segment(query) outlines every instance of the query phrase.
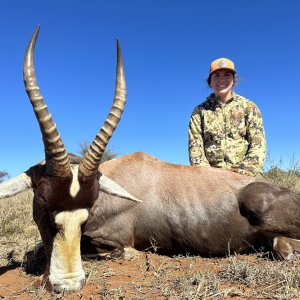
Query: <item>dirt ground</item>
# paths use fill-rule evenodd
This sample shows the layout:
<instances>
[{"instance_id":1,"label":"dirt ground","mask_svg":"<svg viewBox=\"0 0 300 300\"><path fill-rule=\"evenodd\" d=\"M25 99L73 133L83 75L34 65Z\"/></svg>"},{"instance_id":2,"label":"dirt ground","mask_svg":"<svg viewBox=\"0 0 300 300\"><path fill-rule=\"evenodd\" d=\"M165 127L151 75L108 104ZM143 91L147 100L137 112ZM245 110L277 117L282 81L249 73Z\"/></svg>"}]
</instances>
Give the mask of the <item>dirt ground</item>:
<instances>
[{"instance_id":1,"label":"dirt ground","mask_svg":"<svg viewBox=\"0 0 300 300\"><path fill-rule=\"evenodd\" d=\"M84 260L83 264L87 272L87 281L82 290L74 293L62 294L56 294L41 285L41 276L34 276L16 263L1 268L0 283L0 298L23 299L112 299L176 299L185 292L188 300L188 280L192 279L191 285L199 285L197 278L197 274L205 273L208 270L216 273L222 269L220 266L220 260L216 259L204 259L197 257L172 257L161 256L151 253L143 253L141 252L134 257L127 259L122 258L111 260ZM200 295L200 288L198 287L198 294L192 295L195 299L202 299L206 295ZM220 294L228 293L228 287L224 286L224 292ZM179 279L183 280L182 284Z\"/></svg>"},{"instance_id":2,"label":"dirt ground","mask_svg":"<svg viewBox=\"0 0 300 300\"><path fill-rule=\"evenodd\" d=\"M40 263L40 271L38 264L33 268L12 260L5 266L0 267L0 299L6 299L90 299L155 299L159 300L168 299L275 299L268 291L273 289L280 288L280 280L273 283L263 282L262 286L258 285L247 270L252 268L256 269L258 264L265 264L265 260L255 255L238 256L216 259L206 259L198 257L179 256L175 257L162 256L152 253L139 252L135 255L126 259L122 258L110 260L104 259L94 260L84 259L83 264L87 277L86 285L79 291L72 293L64 293L58 294L51 291L41 283L41 272L44 262ZM270 269L271 264L279 264L268 260L265 270ZM297 299L282 295L276 299ZM292 263L288 268L297 266ZM253 274L255 278L260 276ZM262 273L259 269L257 274Z\"/></svg>"},{"instance_id":3,"label":"dirt ground","mask_svg":"<svg viewBox=\"0 0 300 300\"><path fill-rule=\"evenodd\" d=\"M218 270L217 262L213 260L212 261L193 258L185 258L181 257L173 258L158 255L150 253L140 253L135 257L130 259L98 260L86 260L82 263L87 271L87 281L82 290L74 293L69 293L64 295L55 294L41 286L41 276L35 276L26 273L25 269L12 264L12 266L2 267L0 278L0 297L4 298L25 299L31 299L40 297L44 299L62 298L63 299L168 299L172 296L168 290L168 286L173 285L177 278L191 276L207 268Z\"/></svg>"}]
</instances>

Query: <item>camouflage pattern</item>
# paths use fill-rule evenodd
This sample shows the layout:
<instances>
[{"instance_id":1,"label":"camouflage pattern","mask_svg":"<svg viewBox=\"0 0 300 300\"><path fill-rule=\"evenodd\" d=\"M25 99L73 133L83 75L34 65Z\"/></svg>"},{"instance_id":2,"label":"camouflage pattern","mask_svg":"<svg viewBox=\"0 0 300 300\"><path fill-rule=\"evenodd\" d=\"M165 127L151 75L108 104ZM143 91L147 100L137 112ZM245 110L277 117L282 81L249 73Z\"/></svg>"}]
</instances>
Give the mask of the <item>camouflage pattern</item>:
<instances>
[{"instance_id":1,"label":"camouflage pattern","mask_svg":"<svg viewBox=\"0 0 300 300\"><path fill-rule=\"evenodd\" d=\"M189 156L191 165L198 166L210 166L232 170L245 175L256 176L261 172L265 158L266 150L266 145L265 136L261 113L255 104L249 100L232 92L233 97L225 105L212 93L206 100L206 101L196 107L192 114L189 125Z\"/></svg>"}]
</instances>

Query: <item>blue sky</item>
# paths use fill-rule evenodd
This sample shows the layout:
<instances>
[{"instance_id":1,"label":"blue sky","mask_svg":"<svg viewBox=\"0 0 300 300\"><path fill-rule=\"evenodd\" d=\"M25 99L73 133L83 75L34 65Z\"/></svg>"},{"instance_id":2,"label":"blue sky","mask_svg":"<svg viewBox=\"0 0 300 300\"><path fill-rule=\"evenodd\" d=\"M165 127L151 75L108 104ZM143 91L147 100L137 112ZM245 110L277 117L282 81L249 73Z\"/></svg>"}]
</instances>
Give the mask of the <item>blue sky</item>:
<instances>
[{"instance_id":1,"label":"blue sky","mask_svg":"<svg viewBox=\"0 0 300 300\"><path fill-rule=\"evenodd\" d=\"M281 157L287 166L293 159L300 160L299 118L300 106L297 91L299 87L300 43L300 2L296 0L277 1L267 0L200 1L178 0L111 0L107 1L49 0L40 1L26 0L0 0L1 68L0 76L1 88L1 103L0 114L1 124L0 139L1 143L0 170L7 170L13 177L44 158L44 154L40 132L24 88L22 73L23 56L28 42L37 25L42 25L35 52L35 65L39 86L68 151L78 154L80 142L93 140L107 115L111 106L114 90L116 57L115 48L116 38L120 39L125 67L128 95L124 114L108 146L120 155L137 151L143 151L170 163L188 164L187 137L187 128L191 112L196 105L204 101L211 92L206 83L207 74L210 62L218 57L228 57L234 61L238 72L239 83L235 91L255 102L262 112L267 138L267 147L271 160L279 161Z\"/></svg>"}]
</instances>

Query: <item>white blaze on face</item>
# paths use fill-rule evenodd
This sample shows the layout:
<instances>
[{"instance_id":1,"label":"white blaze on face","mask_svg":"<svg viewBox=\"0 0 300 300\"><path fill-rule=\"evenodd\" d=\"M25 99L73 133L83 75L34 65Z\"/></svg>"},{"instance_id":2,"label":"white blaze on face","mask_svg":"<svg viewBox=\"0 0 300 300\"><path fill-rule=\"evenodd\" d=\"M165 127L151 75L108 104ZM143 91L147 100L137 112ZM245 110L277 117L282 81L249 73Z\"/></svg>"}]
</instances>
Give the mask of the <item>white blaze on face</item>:
<instances>
[{"instance_id":1,"label":"white blaze on face","mask_svg":"<svg viewBox=\"0 0 300 300\"><path fill-rule=\"evenodd\" d=\"M50 263L50 273L49 280L54 290L59 292L66 291L75 291L81 288L85 281L85 274L82 267L80 251L81 225L88 219L88 213L87 209L79 209L74 211L66 211L58 213L55 217L55 221L58 231L54 239Z\"/></svg>"},{"instance_id":2,"label":"white blaze on face","mask_svg":"<svg viewBox=\"0 0 300 300\"><path fill-rule=\"evenodd\" d=\"M75 197L79 191L80 189L80 185L78 179L78 165L75 166L71 169L72 171L73 176L72 181L70 188L70 194L74 199Z\"/></svg>"}]
</instances>

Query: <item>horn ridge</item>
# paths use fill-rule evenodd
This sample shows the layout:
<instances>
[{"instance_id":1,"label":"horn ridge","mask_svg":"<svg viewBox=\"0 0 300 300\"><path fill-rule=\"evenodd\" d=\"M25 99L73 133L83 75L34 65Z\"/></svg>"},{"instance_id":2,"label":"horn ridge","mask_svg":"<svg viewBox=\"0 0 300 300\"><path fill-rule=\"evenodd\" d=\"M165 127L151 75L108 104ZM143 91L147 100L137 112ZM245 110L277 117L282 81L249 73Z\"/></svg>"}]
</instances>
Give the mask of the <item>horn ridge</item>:
<instances>
[{"instance_id":1,"label":"horn ridge","mask_svg":"<svg viewBox=\"0 0 300 300\"><path fill-rule=\"evenodd\" d=\"M79 167L79 171L81 175L86 176L91 176L96 173L101 162L102 156L109 141L121 118L126 102L126 85L124 69L120 45L117 39L117 60L116 77L115 90L113 102L111 109L104 123L95 138L91 145L86 152L80 163Z\"/></svg>"},{"instance_id":2,"label":"horn ridge","mask_svg":"<svg viewBox=\"0 0 300 300\"><path fill-rule=\"evenodd\" d=\"M48 110L47 106L44 101L37 83L34 65L34 50L40 27L39 25L33 34L27 47L24 59L23 72L23 77L26 91L31 103L37 120L39 125L43 140L46 162L46 170L49 175L63 177L71 176L71 172L68 154L61 139L55 123L53 122L52 117Z\"/></svg>"}]
</instances>

